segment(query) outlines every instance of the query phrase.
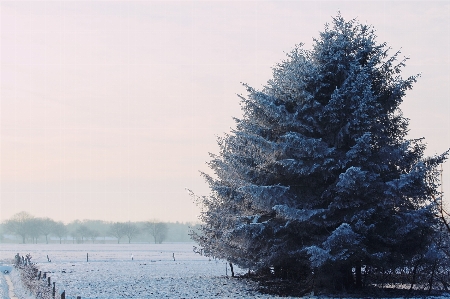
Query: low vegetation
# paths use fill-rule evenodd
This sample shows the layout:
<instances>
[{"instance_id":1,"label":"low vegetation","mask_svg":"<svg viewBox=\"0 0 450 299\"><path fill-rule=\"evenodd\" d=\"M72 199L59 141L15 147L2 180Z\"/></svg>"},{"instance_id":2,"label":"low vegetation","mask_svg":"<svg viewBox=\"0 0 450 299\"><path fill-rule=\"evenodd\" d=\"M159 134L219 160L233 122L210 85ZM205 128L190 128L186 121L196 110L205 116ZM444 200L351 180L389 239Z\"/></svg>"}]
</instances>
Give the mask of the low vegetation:
<instances>
[{"instance_id":1,"label":"low vegetation","mask_svg":"<svg viewBox=\"0 0 450 299\"><path fill-rule=\"evenodd\" d=\"M19 272L20 279L23 286L37 298L44 299L50 299L55 298L54 288L51 283L49 286L47 279L38 274L39 270L35 264L31 260L31 255L27 253L26 259L22 260L16 257L14 264L15 269Z\"/></svg>"}]
</instances>

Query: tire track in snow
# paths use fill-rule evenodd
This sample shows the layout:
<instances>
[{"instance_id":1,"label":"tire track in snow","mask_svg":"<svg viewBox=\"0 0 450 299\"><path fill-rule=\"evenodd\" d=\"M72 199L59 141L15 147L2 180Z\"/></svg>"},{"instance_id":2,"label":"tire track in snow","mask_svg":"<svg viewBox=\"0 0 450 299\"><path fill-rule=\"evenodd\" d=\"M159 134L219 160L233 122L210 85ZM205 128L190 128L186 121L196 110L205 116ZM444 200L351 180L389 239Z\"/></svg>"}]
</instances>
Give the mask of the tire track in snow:
<instances>
[{"instance_id":1,"label":"tire track in snow","mask_svg":"<svg viewBox=\"0 0 450 299\"><path fill-rule=\"evenodd\" d=\"M18 299L15 294L14 291L14 287L9 275L4 275L8 288L8 295L10 299Z\"/></svg>"}]
</instances>

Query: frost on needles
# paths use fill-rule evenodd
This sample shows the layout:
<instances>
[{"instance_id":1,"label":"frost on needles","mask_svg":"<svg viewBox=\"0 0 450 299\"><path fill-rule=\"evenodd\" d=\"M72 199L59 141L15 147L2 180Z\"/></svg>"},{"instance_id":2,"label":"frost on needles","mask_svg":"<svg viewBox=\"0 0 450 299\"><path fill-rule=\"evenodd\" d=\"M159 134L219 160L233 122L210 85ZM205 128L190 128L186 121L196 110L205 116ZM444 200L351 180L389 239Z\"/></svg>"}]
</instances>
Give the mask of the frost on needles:
<instances>
[{"instance_id":1,"label":"frost on needles","mask_svg":"<svg viewBox=\"0 0 450 299\"><path fill-rule=\"evenodd\" d=\"M246 85L248 96L241 96L242 117L236 120L236 129L218 139L220 154L212 155L209 165L216 175L203 174L211 190L210 196L196 197L203 209L200 219L203 223L201 230L192 234L205 254L227 260L262 277L269 276L300 282L308 289L319 291L345 291L383 285L447 289L448 277L444 280L443 274L448 268L446 245L448 237L439 214L441 195L438 190L438 167L446 159L448 152L431 157L424 157L425 146L422 139L407 140L408 119L404 118L399 107L407 90L411 89L418 76L400 77L406 59L399 59L400 52L391 55L386 43L377 44L374 29L355 20L346 21L338 14L314 42L312 50L307 50L300 44L287 55L287 59L273 67L273 76L261 91Z\"/></svg>"}]
</instances>

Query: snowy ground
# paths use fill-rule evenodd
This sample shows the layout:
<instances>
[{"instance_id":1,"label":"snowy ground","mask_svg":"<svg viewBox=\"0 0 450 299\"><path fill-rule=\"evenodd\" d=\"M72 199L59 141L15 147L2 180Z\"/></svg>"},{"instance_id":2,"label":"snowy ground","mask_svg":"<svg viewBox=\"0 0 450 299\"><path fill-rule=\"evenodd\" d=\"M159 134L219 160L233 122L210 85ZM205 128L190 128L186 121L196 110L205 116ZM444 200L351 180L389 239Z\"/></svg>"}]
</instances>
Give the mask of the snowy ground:
<instances>
[{"instance_id":1,"label":"snowy ground","mask_svg":"<svg viewBox=\"0 0 450 299\"><path fill-rule=\"evenodd\" d=\"M1 273L0 276L0 297L1 299L5 299L8 298L7 295L8 294L7 289L6 282L4 277Z\"/></svg>"},{"instance_id":2,"label":"snowy ground","mask_svg":"<svg viewBox=\"0 0 450 299\"><path fill-rule=\"evenodd\" d=\"M56 284L59 293L65 290L67 299L80 296L84 299L97 298L101 299L124 298L260 298L277 298L273 296L260 294L255 291L256 285L237 279L230 279L230 270L224 261L211 260L193 252L193 244L183 243L179 244L72 244L33 244L1 244L1 260L8 258L12 259L17 252L24 256L29 252L32 256L32 261L37 263L39 269L46 272ZM89 263L85 260L89 253ZM47 254L52 261L47 262Z\"/></svg>"},{"instance_id":3,"label":"snowy ground","mask_svg":"<svg viewBox=\"0 0 450 299\"><path fill-rule=\"evenodd\" d=\"M65 290L67 299L71 299L80 296L84 299L147 298L276 298L279 297L257 293L255 284L239 279L232 279L224 261L210 260L191 251L194 244L181 243L181 244L76 244L0 244L0 263L12 260L16 252L24 256L29 252L32 256L32 261L37 263L39 269L46 272L56 284L58 294ZM22 299L29 299L29 292L22 289L16 270L10 274L15 287L16 295ZM4 277L0 274L0 299L7 299L7 291ZM85 260L89 253L89 263ZM47 262L47 254L51 261Z\"/></svg>"}]
</instances>

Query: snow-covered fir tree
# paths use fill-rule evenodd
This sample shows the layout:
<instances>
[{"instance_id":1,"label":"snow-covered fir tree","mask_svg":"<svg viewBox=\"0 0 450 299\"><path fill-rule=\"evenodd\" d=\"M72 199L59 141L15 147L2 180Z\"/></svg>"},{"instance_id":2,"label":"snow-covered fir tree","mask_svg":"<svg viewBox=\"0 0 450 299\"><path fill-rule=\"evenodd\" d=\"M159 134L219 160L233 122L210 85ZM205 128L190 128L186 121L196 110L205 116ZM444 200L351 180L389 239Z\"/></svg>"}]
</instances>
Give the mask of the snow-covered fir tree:
<instances>
[{"instance_id":1,"label":"snow-covered fir tree","mask_svg":"<svg viewBox=\"0 0 450 299\"><path fill-rule=\"evenodd\" d=\"M374 29L355 20L346 21L339 13L314 42L312 50L306 50L299 44L287 55L287 59L274 67L273 77L261 91L245 85L249 95L241 97L243 116L236 120L236 129L219 139L220 153L212 156L209 166L216 175L203 174L211 189L210 195L196 198L204 209L199 219L204 223L201 230L193 235L205 254L226 260L258 273L271 273L278 277L299 280L314 280L314 287L338 290L364 287L363 275L385 272L395 273L396 269L412 268L429 253L437 234L439 219L436 215L440 197L437 187L439 183L437 167L446 159L447 153L430 157L424 157L425 146L422 139L413 140L407 139L408 119L404 118L399 107L407 90L411 89L418 76L403 78L399 75L407 59L399 59L400 52L391 55L385 43L377 43Z\"/></svg>"}]
</instances>

